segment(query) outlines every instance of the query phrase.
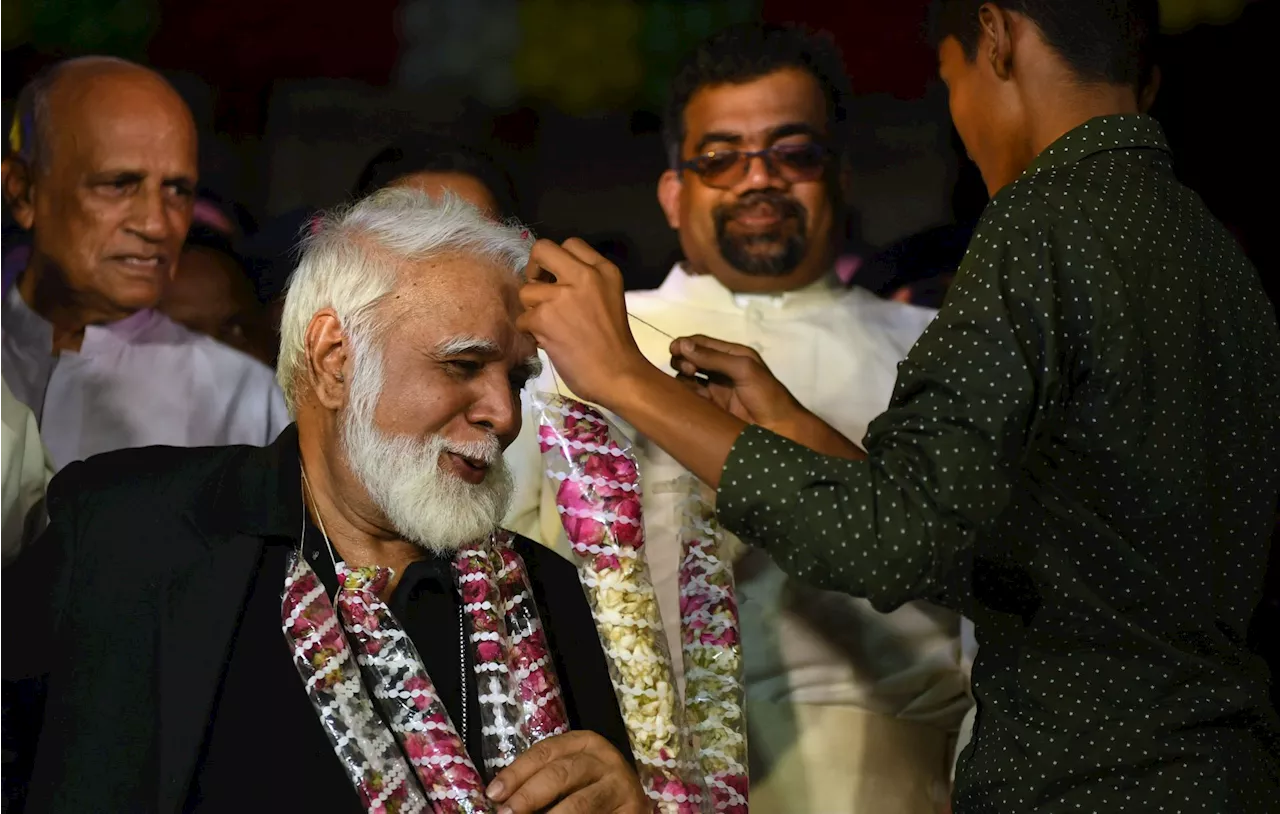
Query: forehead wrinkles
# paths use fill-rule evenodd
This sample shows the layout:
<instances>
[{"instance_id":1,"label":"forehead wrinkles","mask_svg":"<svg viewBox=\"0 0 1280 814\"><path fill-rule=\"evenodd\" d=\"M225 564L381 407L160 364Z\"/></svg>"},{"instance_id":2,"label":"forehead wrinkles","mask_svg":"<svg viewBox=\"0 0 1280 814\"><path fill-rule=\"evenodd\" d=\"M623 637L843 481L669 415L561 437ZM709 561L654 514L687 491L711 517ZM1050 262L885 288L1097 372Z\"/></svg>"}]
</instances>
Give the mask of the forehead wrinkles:
<instances>
[{"instance_id":1,"label":"forehead wrinkles","mask_svg":"<svg viewBox=\"0 0 1280 814\"><path fill-rule=\"evenodd\" d=\"M433 332L453 334L488 332L492 323L497 322L504 332L513 325L519 304L515 275L488 258L464 253L449 253L426 259L398 260L395 265L396 282L386 301L391 318L427 315L431 320Z\"/></svg>"}]
</instances>

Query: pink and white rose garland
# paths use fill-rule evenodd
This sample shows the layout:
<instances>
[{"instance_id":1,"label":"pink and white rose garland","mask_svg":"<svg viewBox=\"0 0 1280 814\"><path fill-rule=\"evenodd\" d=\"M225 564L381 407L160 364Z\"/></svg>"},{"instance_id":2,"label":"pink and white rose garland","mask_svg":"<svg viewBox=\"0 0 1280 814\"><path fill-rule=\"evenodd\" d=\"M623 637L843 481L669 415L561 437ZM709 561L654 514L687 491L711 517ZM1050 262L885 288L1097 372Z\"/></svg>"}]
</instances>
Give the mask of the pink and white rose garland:
<instances>
[{"instance_id":1,"label":"pink and white rose garland","mask_svg":"<svg viewBox=\"0 0 1280 814\"><path fill-rule=\"evenodd\" d=\"M485 765L493 773L505 767L536 741L568 731L569 727L559 685L522 561L510 545L510 533L499 530L488 545L463 548L455 559L455 568L470 629L479 694Z\"/></svg>"},{"instance_id":2,"label":"pink and white rose garland","mask_svg":"<svg viewBox=\"0 0 1280 814\"><path fill-rule=\"evenodd\" d=\"M508 640L508 667L514 673L519 733L529 746L545 738L569 732L569 725L561 691L545 634L522 561L509 544L509 532L498 532L498 538L508 543L496 546L495 551L501 562L497 576Z\"/></svg>"},{"instance_id":3,"label":"pink and white rose garland","mask_svg":"<svg viewBox=\"0 0 1280 814\"><path fill-rule=\"evenodd\" d=\"M745 723L745 686L732 565L725 549L725 539L702 483L690 476L685 489L688 495L683 504L680 536L682 555L679 580L686 705L698 744L702 768L716 811L728 814L746 814L748 797L747 746Z\"/></svg>"},{"instance_id":4,"label":"pink and white rose garland","mask_svg":"<svg viewBox=\"0 0 1280 814\"><path fill-rule=\"evenodd\" d=\"M549 477L559 482L556 502L611 669L611 675L645 789L660 811L690 814L712 810L738 812L746 811L745 724L742 712L741 656L731 574L717 564L718 550L712 541L691 535L682 575L682 618L687 663L694 662L694 682L688 694L694 729L686 728L654 589L642 551L644 540L639 474L634 460L600 413L587 405L550 394L538 394L533 398L540 415L539 442ZM728 651L722 659L713 656L715 646Z\"/></svg>"},{"instance_id":5,"label":"pink and white rose garland","mask_svg":"<svg viewBox=\"0 0 1280 814\"><path fill-rule=\"evenodd\" d=\"M381 720L363 684L354 652L347 640L339 616L323 584L309 564L295 551L290 554L282 600L282 625L295 664L322 725L366 811L372 814L407 814L431 810L402 751Z\"/></svg>"},{"instance_id":6,"label":"pink and white rose garland","mask_svg":"<svg viewBox=\"0 0 1280 814\"><path fill-rule=\"evenodd\" d=\"M371 814L408 814L429 811L439 814L492 814L494 808L484 793L484 780L471 760L413 644L379 594L391 580L391 569L336 566L340 587L334 603L311 566L296 551L291 553L282 598L282 626L310 700L367 812ZM510 547L510 535L500 531L485 542L465 547L454 564L462 594L479 688L484 759L491 771L502 768L536 741L568 730L566 710L521 559ZM386 724L378 714L360 673L364 672Z\"/></svg>"},{"instance_id":7,"label":"pink and white rose garland","mask_svg":"<svg viewBox=\"0 0 1280 814\"><path fill-rule=\"evenodd\" d=\"M435 814L476 814L492 810L484 792L484 782L472 762L414 646L379 595L391 578L391 568L348 568L340 563L337 574L341 587L335 599L345 628L362 668L370 678L374 695L390 728L411 763Z\"/></svg>"}]
</instances>

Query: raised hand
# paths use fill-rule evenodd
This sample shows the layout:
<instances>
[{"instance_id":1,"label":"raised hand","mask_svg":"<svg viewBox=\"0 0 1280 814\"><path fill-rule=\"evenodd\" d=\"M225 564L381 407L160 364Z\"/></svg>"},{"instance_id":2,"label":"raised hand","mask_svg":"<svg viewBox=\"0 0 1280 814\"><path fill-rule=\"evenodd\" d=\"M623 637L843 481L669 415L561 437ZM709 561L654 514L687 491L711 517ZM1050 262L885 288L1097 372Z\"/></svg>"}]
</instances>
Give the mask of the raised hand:
<instances>
[{"instance_id":1,"label":"raised hand","mask_svg":"<svg viewBox=\"0 0 1280 814\"><path fill-rule=\"evenodd\" d=\"M573 238L560 245L548 240L539 240L532 250L520 298L526 309L517 322L517 329L531 333L553 363L558 374L578 397L610 408L610 400L634 375L652 370L631 335L626 312L622 277L618 268L580 239Z\"/></svg>"}]
</instances>

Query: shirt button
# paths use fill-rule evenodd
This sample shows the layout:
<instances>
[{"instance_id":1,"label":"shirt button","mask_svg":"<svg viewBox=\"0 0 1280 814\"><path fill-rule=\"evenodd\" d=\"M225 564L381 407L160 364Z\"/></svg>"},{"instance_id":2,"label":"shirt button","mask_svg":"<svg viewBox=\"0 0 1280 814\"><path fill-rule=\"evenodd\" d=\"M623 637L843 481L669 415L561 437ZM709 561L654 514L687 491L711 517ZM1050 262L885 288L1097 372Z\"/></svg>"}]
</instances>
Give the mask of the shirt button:
<instances>
[{"instance_id":1,"label":"shirt button","mask_svg":"<svg viewBox=\"0 0 1280 814\"><path fill-rule=\"evenodd\" d=\"M747 316L750 321L758 324L763 321L763 314L758 308L751 308L748 312Z\"/></svg>"}]
</instances>

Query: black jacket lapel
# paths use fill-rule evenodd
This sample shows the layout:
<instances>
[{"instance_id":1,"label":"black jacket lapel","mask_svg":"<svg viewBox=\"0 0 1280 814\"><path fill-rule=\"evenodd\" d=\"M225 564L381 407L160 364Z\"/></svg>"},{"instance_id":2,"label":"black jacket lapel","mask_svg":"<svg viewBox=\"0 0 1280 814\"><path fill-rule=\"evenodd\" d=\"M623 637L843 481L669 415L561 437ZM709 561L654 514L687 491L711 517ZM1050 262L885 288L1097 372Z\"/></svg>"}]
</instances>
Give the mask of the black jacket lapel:
<instances>
[{"instance_id":1,"label":"black jacket lapel","mask_svg":"<svg viewBox=\"0 0 1280 814\"><path fill-rule=\"evenodd\" d=\"M159 812L177 812L184 803L211 718L213 706L253 578L260 563L266 538L298 538L303 516L297 431L292 425L269 447L247 449L233 460L210 490L209 498L185 513L196 537L203 542L190 559L173 570L163 598L158 647L159 725Z\"/></svg>"},{"instance_id":2,"label":"black jacket lapel","mask_svg":"<svg viewBox=\"0 0 1280 814\"><path fill-rule=\"evenodd\" d=\"M174 577L168 585L160 623L159 650L159 812L176 812L183 806L208 725L213 702L244 605L246 593L261 556L263 539L244 535L232 535Z\"/></svg>"}]
</instances>

